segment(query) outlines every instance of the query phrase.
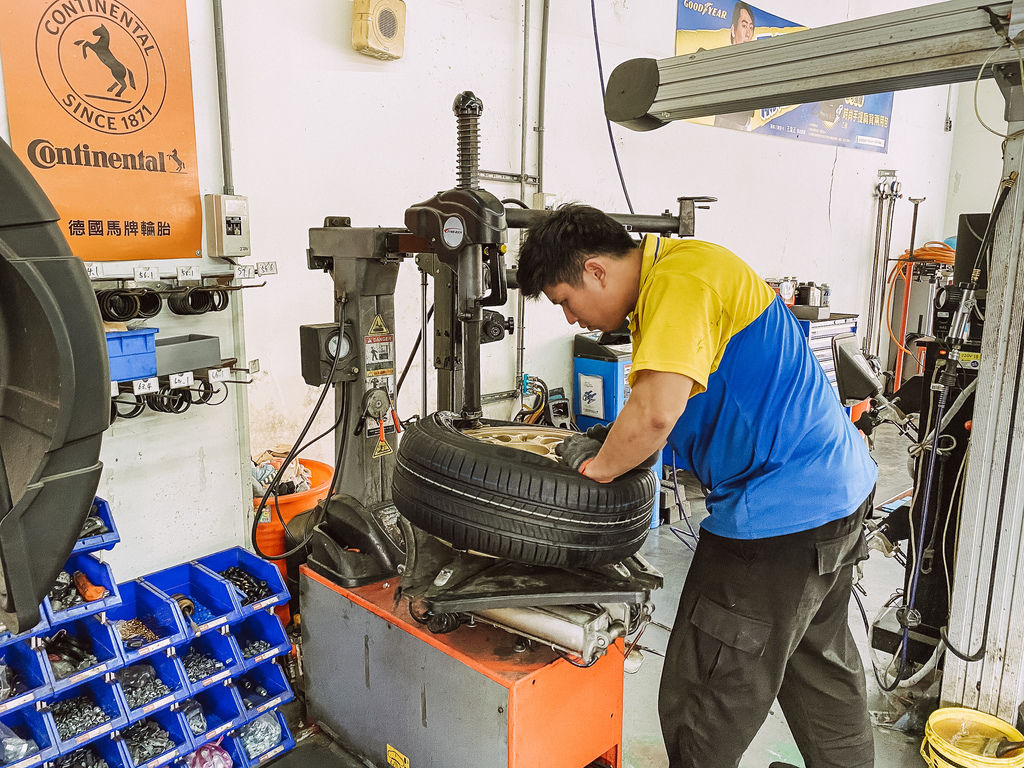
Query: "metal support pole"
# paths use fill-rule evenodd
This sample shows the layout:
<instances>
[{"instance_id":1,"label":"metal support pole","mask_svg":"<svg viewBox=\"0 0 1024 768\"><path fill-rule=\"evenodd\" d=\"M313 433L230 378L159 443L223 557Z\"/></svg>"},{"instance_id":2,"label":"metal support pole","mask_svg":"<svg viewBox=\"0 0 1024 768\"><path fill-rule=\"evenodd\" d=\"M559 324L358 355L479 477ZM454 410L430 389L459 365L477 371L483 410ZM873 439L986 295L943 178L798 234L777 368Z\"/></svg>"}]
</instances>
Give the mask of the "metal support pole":
<instances>
[{"instance_id":1,"label":"metal support pole","mask_svg":"<svg viewBox=\"0 0 1024 768\"><path fill-rule=\"evenodd\" d=\"M862 343L862 351L867 355L873 355L873 340L875 333L875 319L877 315L878 297L877 297L879 274L883 269L882 265L885 260L882 254L881 244L886 193L884 183L877 183L876 188L877 202L874 251L873 256L871 280L869 290L868 310L866 316L865 333Z\"/></svg>"},{"instance_id":2,"label":"metal support pole","mask_svg":"<svg viewBox=\"0 0 1024 768\"><path fill-rule=\"evenodd\" d=\"M427 298L428 282L427 271L421 267L421 345L420 349L421 365L421 416L425 416L429 413L428 408L428 318Z\"/></svg>"},{"instance_id":3,"label":"metal support pole","mask_svg":"<svg viewBox=\"0 0 1024 768\"><path fill-rule=\"evenodd\" d=\"M911 294L911 284L914 266L913 262L915 247L915 241L919 207L924 198L909 198L913 205L913 212L909 253L909 262L906 266L904 281L904 291L895 362L893 389L898 390L902 384L902 379L904 360L904 353L902 348L906 343L907 319Z\"/></svg>"},{"instance_id":4,"label":"metal support pole","mask_svg":"<svg viewBox=\"0 0 1024 768\"><path fill-rule=\"evenodd\" d=\"M985 648L981 662L969 663L947 652L941 700L981 709L1013 722L1024 692L1024 634L1019 630L1024 620L1024 549L1024 370L1024 257L1024 188L1015 182L997 222L988 279L981 364L975 401L969 461L967 469L949 629L950 642L966 655ZM998 67L996 76L1007 102L1008 139L1004 147L1003 179L1008 185L1024 174L1024 98L1019 79L1001 81Z\"/></svg>"},{"instance_id":5,"label":"metal support pole","mask_svg":"<svg viewBox=\"0 0 1024 768\"><path fill-rule=\"evenodd\" d=\"M226 62L224 42L224 30L222 4L222 0L213 0L215 43L216 60L218 84L218 97L222 159L224 182L224 194L230 195L234 194L231 152L230 122L228 108L226 74Z\"/></svg>"}]
</instances>

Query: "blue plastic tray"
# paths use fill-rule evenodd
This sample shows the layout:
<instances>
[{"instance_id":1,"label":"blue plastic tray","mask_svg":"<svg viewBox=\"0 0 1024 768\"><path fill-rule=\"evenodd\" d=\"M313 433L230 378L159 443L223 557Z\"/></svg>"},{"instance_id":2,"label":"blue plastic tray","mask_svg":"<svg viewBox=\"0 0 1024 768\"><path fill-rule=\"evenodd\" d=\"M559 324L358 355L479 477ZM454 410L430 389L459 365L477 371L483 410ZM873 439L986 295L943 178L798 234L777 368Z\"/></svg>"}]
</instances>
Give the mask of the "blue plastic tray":
<instances>
[{"instance_id":1,"label":"blue plastic tray","mask_svg":"<svg viewBox=\"0 0 1024 768\"><path fill-rule=\"evenodd\" d=\"M186 755L194 751L189 729L181 715L174 711L168 709L158 711L143 719L157 722L170 736L176 746L172 749L154 757L143 763L135 763L125 745L125 754L127 761L125 768L157 768Z\"/></svg>"},{"instance_id":2,"label":"blue plastic tray","mask_svg":"<svg viewBox=\"0 0 1024 768\"><path fill-rule=\"evenodd\" d=\"M203 710L207 724L207 730L199 734L190 734L195 748L215 740L237 727L246 721L246 712L235 688L228 680L225 683L211 686L193 697Z\"/></svg>"},{"instance_id":3,"label":"blue plastic tray","mask_svg":"<svg viewBox=\"0 0 1024 768\"><path fill-rule=\"evenodd\" d=\"M270 710L278 707L294 699L294 694L283 671L276 661L268 661L237 677L234 681L245 712L245 720L249 721Z\"/></svg>"},{"instance_id":4,"label":"blue plastic tray","mask_svg":"<svg viewBox=\"0 0 1024 768\"><path fill-rule=\"evenodd\" d=\"M37 625L30 629L17 634L13 634L7 631L0 632L0 647L3 647L11 643L34 638L46 633L49 629L49 624L44 607L40 604L39 611L40 617Z\"/></svg>"},{"instance_id":5,"label":"blue plastic tray","mask_svg":"<svg viewBox=\"0 0 1024 768\"><path fill-rule=\"evenodd\" d=\"M168 708L190 695L190 691L184 670L179 660L174 656L169 656L165 653L151 655L130 666L146 664L151 666L155 669L157 677L170 689L170 693L164 695L133 709L129 705L127 697L120 683L115 684L118 694L122 699L123 706L127 715L127 722L131 724L157 711Z\"/></svg>"},{"instance_id":6,"label":"blue plastic tray","mask_svg":"<svg viewBox=\"0 0 1024 768\"><path fill-rule=\"evenodd\" d=\"M0 702L0 714L10 712L33 703L48 696L52 691L50 679L47 673L47 664L42 653L32 647L30 642L22 640L0 649L0 662L13 670L27 688L24 692Z\"/></svg>"},{"instance_id":7,"label":"blue plastic tray","mask_svg":"<svg viewBox=\"0 0 1024 768\"><path fill-rule=\"evenodd\" d=\"M157 371L155 339L158 329L146 328L132 331L114 332L106 332L106 339L111 381L126 381L155 376Z\"/></svg>"},{"instance_id":8,"label":"blue plastic tray","mask_svg":"<svg viewBox=\"0 0 1024 768\"><path fill-rule=\"evenodd\" d=\"M277 615L265 611L261 611L250 616L238 624L232 627L232 633L241 652L243 668L248 670L266 661L291 651L291 643ZM272 648L250 657L245 657L245 649L247 645L256 640L264 640L270 644Z\"/></svg>"},{"instance_id":9,"label":"blue plastic tray","mask_svg":"<svg viewBox=\"0 0 1024 768\"><path fill-rule=\"evenodd\" d=\"M119 668L124 664L119 642L111 625L102 623L96 616L88 616L78 621L65 624L49 635L54 636L57 632L67 632L92 648L92 652L98 658L98 663L84 670L76 672L64 678L58 679L48 659L46 663L46 670L54 691L59 692Z\"/></svg>"},{"instance_id":10,"label":"blue plastic tray","mask_svg":"<svg viewBox=\"0 0 1024 768\"><path fill-rule=\"evenodd\" d=\"M54 735L59 755L66 755L89 743L123 727L127 722L121 699L113 685L100 679L94 679L74 688L68 689L54 695L50 701L51 706L57 702L83 695L87 695L109 716L109 720L86 731L62 739L56 728L56 719L54 719Z\"/></svg>"},{"instance_id":11,"label":"blue plastic tray","mask_svg":"<svg viewBox=\"0 0 1024 768\"><path fill-rule=\"evenodd\" d=\"M96 497L94 503L97 509L97 515L106 525L109 530L108 533L94 535L78 539L72 551L73 554L102 550L109 550L120 541L120 536L113 519L109 504L103 499Z\"/></svg>"},{"instance_id":12,"label":"blue plastic tray","mask_svg":"<svg viewBox=\"0 0 1024 768\"><path fill-rule=\"evenodd\" d=\"M139 580L119 584L119 588L122 598L122 605L107 612L107 620L115 624L115 636L121 647L121 653L127 665L152 654L180 644L186 640L187 633L176 605L152 587ZM121 638L116 626L117 622L129 620L139 618L157 635L158 639L137 648L127 646Z\"/></svg>"},{"instance_id":13,"label":"blue plastic tray","mask_svg":"<svg viewBox=\"0 0 1024 768\"><path fill-rule=\"evenodd\" d=\"M233 589L221 579L192 563L184 563L144 577L143 580L166 596L173 599L175 595L182 594L207 608L211 616L203 620L182 616L184 625L196 636L213 629L235 622L240 618L239 607L235 600Z\"/></svg>"},{"instance_id":14,"label":"blue plastic tray","mask_svg":"<svg viewBox=\"0 0 1024 768\"><path fill-rule=\"evenodd\" d=\"M121 597L110 566L88 554L71 555L63 569L73 576L75 571L82 571L94 585L105 587L108 591L105 597L58 611L53 610L48 597L44 598L43 605L51 628L70 621L111 609L121 604Z\"/></svg>"},{"instance_id":15,"label":"blue plastic tray","mask_svg":"<svg viewBox=\"0 0 1024 768\"><path fill-rule=\"evenodd\" d=\"M235 768L254 768L267 762L294 748L295 742L288 728L282 713L278 710L274 713L280 722L282 733L282 738L279 744L254 757L250 758L238 737L233 737L222 743L233 759Z\"/></svg>"},{"instance_id":16,"label":"blue plastic tray","mask_svg":"<svg viewBox=\"0 0 1024 768\"><path fill-rule=\"evenodd\" d=\"M194 649L206 655L214 657L223 664L223 668L205 678L195 681L188 681L192 693L196 694L210 686L234 676L242 671L241 654L233 638L228 634L215 632L202 635L179 647L176 653L185 668L185 658L190 651Z\"/></svg>"},{"instance_id":17,"label":"blue plastic tray","mask_svg":"<svg viewBox=\"0 0 1024 768\"><path fill-rule=\"evenodd\" d=\"M32 708L23 708L0 716L0 723L11 729L21 738L32 738L39 748L39 752L28 756L20 760L7 764L3 768L32 768L50 760L58 754L56 743L56 733L51 716L48 712L40 712Z\"/></svg>"},{"instance_id":18,"label":"blue plastic tray","mask_svg":"<svg viewBox=\"0 0 1024 768\"><path fill-rule=\"evenodd\" d=\"M271 606L287 602L290 596L281 574L277 567L272 563L262 559L242 548L236 547L196 559L199 565L220 576L221 572L231 567L238 567L247 572L257 580L266 582L272 593L271 595L247 605L243 604L245 597L240 591L228 582L238 601L241 618Z\"/></svg>"},{"instance_id":19,"label":"blue plastic tray","mask_svg":"<svg viewBox=\"0 0 1024 768\"><path fill-rule=\"evenodd\" d=\"M117 734L98 739L79 749L91 749L103 759L105 760L110 768L127 768L128 756L122 741Z\"/></svg>"}]
</instances>

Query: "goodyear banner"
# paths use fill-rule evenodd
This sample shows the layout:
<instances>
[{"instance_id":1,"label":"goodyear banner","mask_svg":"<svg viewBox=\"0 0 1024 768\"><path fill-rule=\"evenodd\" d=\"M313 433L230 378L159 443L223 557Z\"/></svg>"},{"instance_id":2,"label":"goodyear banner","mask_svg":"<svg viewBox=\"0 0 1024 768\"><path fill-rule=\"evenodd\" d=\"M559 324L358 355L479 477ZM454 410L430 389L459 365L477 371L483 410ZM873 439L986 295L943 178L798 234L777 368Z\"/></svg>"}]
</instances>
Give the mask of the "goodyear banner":
<instances>
[{"instance_id":1,"label":"goodyear banner","mask_svg":"<svg viewBox=\"0 0 1024 768\"><path fill-rule=\"evenodd\" d=\"M778 107L692 120L694 122L756 133L779 135L793 139L886 153L893 98L892 92L809 104ZM807 28L762 10L745 2L729 2L725 0L678 0L675 55L683 55L703 50L746 43Z\"/></svg>"},{"instance_id":2,"label":"goodyear banner","mask_svg":"<svg viewBox=\"0 0 1024 768\"><path fill-rule=\"evenodd\" d=\"M184 0L16 0L0 12L0 44L12 146L50 198L61 217L61 225L74 253L86 261L197 257L201 244L201 206L199 197L188 34Z\"/></svg>"}]
</instances>

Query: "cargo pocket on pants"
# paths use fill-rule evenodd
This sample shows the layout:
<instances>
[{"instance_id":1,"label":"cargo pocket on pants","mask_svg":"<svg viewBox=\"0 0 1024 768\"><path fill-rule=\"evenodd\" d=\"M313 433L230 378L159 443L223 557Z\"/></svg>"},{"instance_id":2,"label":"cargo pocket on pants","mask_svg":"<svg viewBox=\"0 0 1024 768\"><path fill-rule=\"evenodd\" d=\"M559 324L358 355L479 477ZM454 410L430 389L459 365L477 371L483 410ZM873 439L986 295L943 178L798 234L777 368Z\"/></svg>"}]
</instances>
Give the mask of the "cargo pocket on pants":
<instances>
[{"instance_id":1,"label":"cargo pocket on pants","mask_svg":"<svg viewBox=\"0 0 1024 768\"><path fill-rule=\"evenodd\" d=\"M719 642L713 654L704 666L706 673L705 679L710 681L721 661L723 645L758 658L764 654L771 634L772 624L742 615L701 595L698 599L690 617L691 623L703 633Z\"/></svg>"},{"instance_id":2,"label":"cargo pocket on pants","mask_svg":"<svg viewBox=\"0 0 1024 768\"><path fill-rule=\"evenodd\" d=\"M861 528L858 524L856 531L837 538L816 542L818 573L820 577L835 573L845 566L853 565L868 558L868 548Z\"/></svg>"}]
</instances>

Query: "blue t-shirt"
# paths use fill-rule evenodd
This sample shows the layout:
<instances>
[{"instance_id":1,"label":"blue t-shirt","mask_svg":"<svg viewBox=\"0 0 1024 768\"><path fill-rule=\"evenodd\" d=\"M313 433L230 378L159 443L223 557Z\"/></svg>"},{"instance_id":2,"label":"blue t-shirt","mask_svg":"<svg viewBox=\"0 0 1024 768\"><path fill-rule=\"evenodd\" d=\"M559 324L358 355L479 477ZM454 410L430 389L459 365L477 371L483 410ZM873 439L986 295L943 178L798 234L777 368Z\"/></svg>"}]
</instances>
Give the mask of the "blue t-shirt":
<instances>
[{"instance_id":1,"label":"blue t-shirt","mask_svg":"<svg viewBox=\"0 0 1024 768\"><path fill-rule=\"evenodd\" d=\"M635 338L632 380L641 369L684 373L696 382L685 410L669 436L668 445L709 491L706 502L710 515L701 526L719 536L741 539L757 539L804 531L850 515L866 500L878 475L861 436L843 410L834 389L811 350L793 313L746 264L725 248L698 241L648 237L644 239L640 298L630 324Z\"/></svg>"}]
</instances>

